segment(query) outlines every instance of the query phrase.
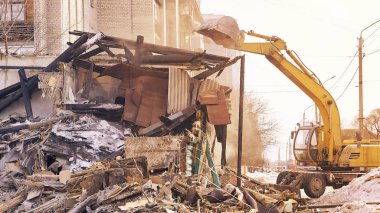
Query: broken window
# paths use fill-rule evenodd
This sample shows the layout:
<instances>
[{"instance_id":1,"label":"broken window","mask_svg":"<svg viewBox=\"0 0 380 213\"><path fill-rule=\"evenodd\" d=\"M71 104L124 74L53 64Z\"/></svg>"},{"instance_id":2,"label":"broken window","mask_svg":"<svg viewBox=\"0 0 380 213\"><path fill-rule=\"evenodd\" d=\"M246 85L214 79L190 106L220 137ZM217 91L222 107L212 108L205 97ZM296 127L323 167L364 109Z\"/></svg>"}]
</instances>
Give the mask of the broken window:
<instances>
[{"instance_id":1,"label":"broken window","mask_svg":"<svg viewBox=\"0 0 380 213\"><path fill-rule=\"evenodd\" d=\"M25 40L29 42L33 42L34 34L34 26L33 0L2 0L0 3L0 21L2 24L3 31L0 35L0 41L23 41ZM13 45L17 45L15 42Z\"/></svg>"},{"instance_id":2,"label":"broken window","mask_svg":"<svg viewBox=\"0 0 380 213\"><path fill-rule=\"evenodd\" d=\"M25 21L25 0L5 0L6 4L2 5L2 6L1 10L2 14L1 20L10 21Z\"/></svg>"}]
</instances>

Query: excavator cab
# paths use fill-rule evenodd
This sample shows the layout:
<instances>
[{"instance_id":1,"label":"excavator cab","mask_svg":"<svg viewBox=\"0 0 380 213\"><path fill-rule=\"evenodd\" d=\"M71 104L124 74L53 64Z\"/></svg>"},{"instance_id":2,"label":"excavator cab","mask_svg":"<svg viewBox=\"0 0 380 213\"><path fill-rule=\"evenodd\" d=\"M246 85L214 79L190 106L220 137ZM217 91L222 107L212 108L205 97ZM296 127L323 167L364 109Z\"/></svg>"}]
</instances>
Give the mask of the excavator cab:
<instances>
[{"instance_id":1,"label":"excavator cab","mask_svg":"<svg viewBox=\"0 0 380 213\"><path fill-rule=\"evenodd\" d=\"M295 158L298 162L317 162L318 154L318 141L319 127L318 125L314 125L312 126L305 126L299 127L295 134L294 140L293 151Z\"/></svg>"}]
</instances>

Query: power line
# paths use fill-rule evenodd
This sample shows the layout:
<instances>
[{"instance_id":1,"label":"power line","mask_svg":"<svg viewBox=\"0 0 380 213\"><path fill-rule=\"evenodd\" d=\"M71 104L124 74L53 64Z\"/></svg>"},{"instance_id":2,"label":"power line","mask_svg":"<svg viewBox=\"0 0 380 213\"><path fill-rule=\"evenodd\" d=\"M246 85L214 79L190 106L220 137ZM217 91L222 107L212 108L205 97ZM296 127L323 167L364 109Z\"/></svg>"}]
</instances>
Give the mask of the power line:
<instances>
[{"instance_id":1,"label":"power line","mask_svg":"<svg viewBox=\"0 0 380 213\"><path fill-rule=\"evenodd\" d=\"M275 90L271 91L252 91L252 93L290 93L301 92L301 90ZM336 86L336 88L341 87L347 87L345 86Z\"/></svg>"},{"instance_id":2,"label":"power line","mask_svg":"<svg viewBox=\"0 0 380 213\"><path fill-rule=\"evenodd\" d=\"M357 49L354 55L349 63L346 67L342 74L341 74L335 82L330 88L330 89L335 88L338 83L338 81L339 83L342 78L343 80L343 78L346 74L348 70L352 64L358 53L358 51Z\"/></svg>"},{"instance_id":3,"label":"power line","mask_svg":"<svg viewBox=\"0 0 380 213\"><path fill-rule=\"evenodd\" d=\"M321 81L320 80L316 74L315 76L315 73L309 68L307 67L309 66L306 66L298 55L295 51L292 51L304 67L311 72L314 77L318 80L320 85L323 87L323 85Z\"/></svg>"},{"instance_id":4,"label":"power line","mask_svg":"<svg viewBox=\"0 0 380 213\"><path fill-rule=\"evenodd\" d=\"M253 91L252 93L287 93L300 92L300 90L292 90L282 91L278 90L280 91L255 91L257 92Z\"/></svg>"},{"instance_id":5,"label":"power line","mask_svg":"<svg viewBox=\"0 0 380 213\"><path fill-rule=\"evenodd\" d=\"M347 90L350 85L351 84L359 69L359 65L351 78L349 82L346 86L345 88L342 92L338 97L336 100L337 101L342 97Z\"/></svg>"},{"instance_id":6,"label":"power line","mask_svg":"<svg viewBox=\"0 0 380 213\"><path fill-rule=\"evenodd\" d=\"M378 49L369 53L365 54L365 56L371 55L380 51L380 49Z\"/></svg>"},{"instance_id":7,"label":"power line","mask_svg":"<svg viewBox=\"0 0 380 213\"><path fill-rule=\"evenodd\" d=\"M371 44L379 38L380 38L380 35L376 36L373 40L372 38L371 42L368 43L367 46L371 45Z\"/></svg>"},{"instance_id":8,"label":"power line","mask_svg":"<svg viewBox=\"0 0 380 213\"><path fill-rule=\"evenodd\" d=\"M377 29L376 27L376 31L375 29L369 36L364 39L364 41L369 38L377 32L380 28L380 25ZM364 43L364 42L363 41L363 43Z\"/></svg>"},{"instance_id":9,"label":"power line","mask_svg":"<svg viewBox=\"0 0 380 213\"><path fill-rule=\"evenodd\" d=\"M352 58L357 56L351 55L303 55L303 57L316 58Z\"/></svg>"}]
</instances>

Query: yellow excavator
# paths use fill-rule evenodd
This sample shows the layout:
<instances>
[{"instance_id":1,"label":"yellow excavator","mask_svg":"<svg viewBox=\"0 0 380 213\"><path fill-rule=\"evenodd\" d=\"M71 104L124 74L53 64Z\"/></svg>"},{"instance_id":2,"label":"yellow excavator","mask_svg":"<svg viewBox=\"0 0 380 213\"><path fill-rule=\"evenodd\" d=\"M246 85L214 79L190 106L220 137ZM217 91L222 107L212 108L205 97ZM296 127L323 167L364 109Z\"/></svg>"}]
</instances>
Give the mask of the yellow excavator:
<instances>
[{"instance_id":1,"label":"yellow excavator","mask_svg":"<svg viewBox=\"0 0 380 213\"><path fill-rule=\"evenodd\" d=\"M289 79L313 100L319 111L322 121L308 126L302 126L298 124L298 129L292 133L292 139L294 139L293 150L297 165L317 168L313 171L300 169L293 171L286 171L279 173L276 184L303 189L308 196L312 198L320 197L324 193L326 186L332 186L338 188L349 183L354 178L364 174L373 168L380 166L380 140L362 139L361 134L357 134L355 139L346 140L342 140L342 134L339 111L336 103L332 96L326 89L316 75L306 67L294 52L287 49L286 43L281 39L275 36L268 36L259 34L252 31L246 32L240 30L238 24L232 17L224 16L224 17L207 21L197 30L197 32L210 38L218 45L222 45L227 48L245 52L263 55ZM264 40L263 42L245 42L245 36L255 37Z\"/></svg>"}]
</instances>

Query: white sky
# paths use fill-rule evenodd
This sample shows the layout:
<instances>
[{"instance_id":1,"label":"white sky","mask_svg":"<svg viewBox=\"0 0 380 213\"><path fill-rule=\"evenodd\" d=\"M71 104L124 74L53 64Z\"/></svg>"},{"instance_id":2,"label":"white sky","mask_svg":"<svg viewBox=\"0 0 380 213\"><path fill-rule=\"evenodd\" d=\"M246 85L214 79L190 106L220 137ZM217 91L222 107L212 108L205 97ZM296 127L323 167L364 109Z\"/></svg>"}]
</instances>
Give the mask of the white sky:
<instances>
[{"instance_id":1,"label":"white sky","mask_svg":"<svg viewBox=\"0 0 380 213\"><path fill-rule=\"evenodd\" d=\"M357 50L357 41L360 31L372 23L380 19L380 0L320 0L316 1L294 0L201 0L201 10L203 14L222 14L234 17L238 22L241 29L254 31L261 34L275 35L286 41L289 49L296 51L306 65L315 72L322 82L333 76L337 76L325 83L325 87L329 88L330 93L337 99L349 82L358 67L358 61L357 56L350 67L343 73ZM268 104L272 111L273 118L279 122L280 126L278 141L284 143L288 140L290 131L294 128L295 124L301 120L304 110L313 102L295 86L263 56L247 54L246 63L246 90L255 92L257 96L262 97ZM380 51L364 57L363 68L364 102L364 115L368 114L372 109L380 107ZM345 93L337 102L341 116L342 127L350 127L352 120L358 113L358 87L358 76L357 74ZM380 48L380 22L363 32L364 44L364 53L370 53ZM313 106L305 113L311 120L314 115Z\"/></svg>"}]
</instances>

